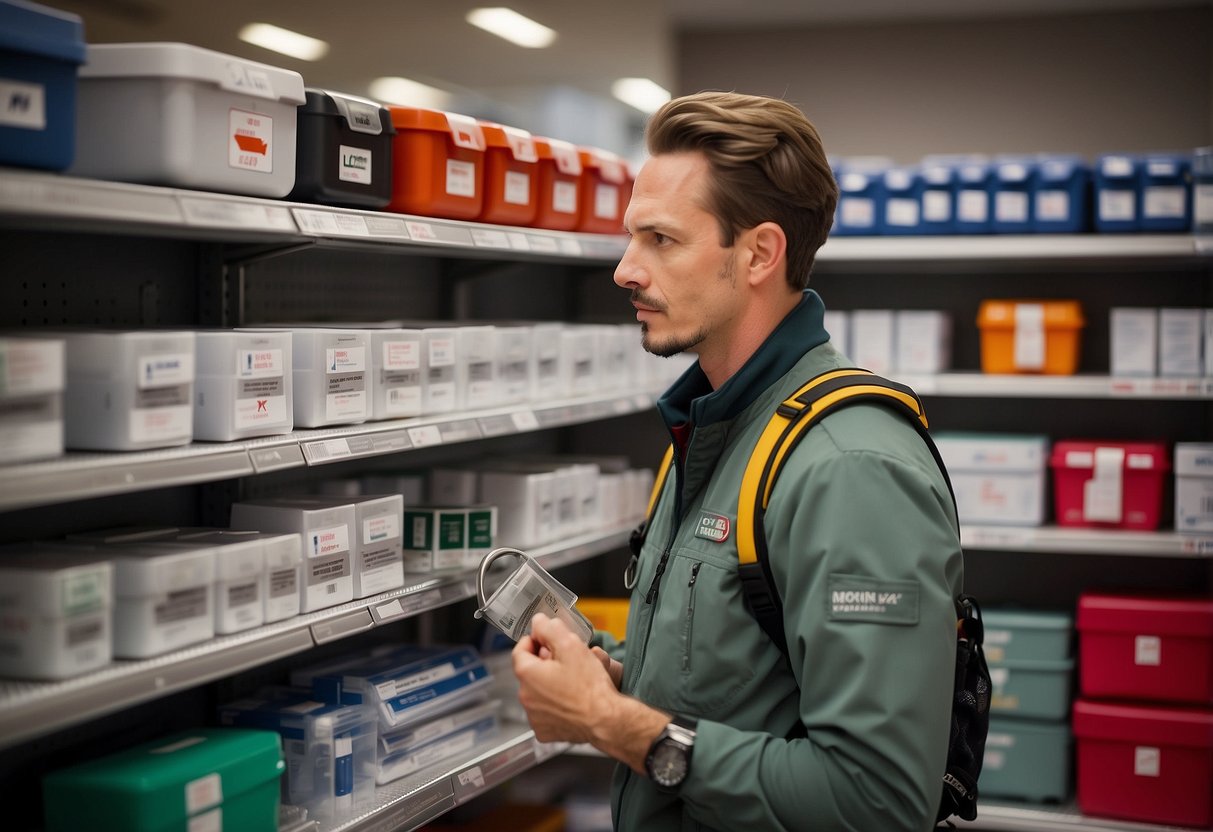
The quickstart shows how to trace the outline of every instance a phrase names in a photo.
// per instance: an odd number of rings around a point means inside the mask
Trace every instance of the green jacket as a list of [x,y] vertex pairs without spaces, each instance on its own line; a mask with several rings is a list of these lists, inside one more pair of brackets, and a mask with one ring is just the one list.
[[820,297],[806,290],[805,298],[736,375],[714,392],[696,364],[658,402],[666,424],[693,423],[685,461],[677,460],[651,522],[631,599],[626,645],[607,645],[624,664],[623,691],[656,708],[699,719],[690,775],[675,795],[662,792],[648,779],[619,766],[612,785],[614,824],[619,830],[791,830],[881,832],[931,829],[942,786],[953,682],[956,617],[953,600],[962,590],[962,557],[952,500],[928,448],[904,418],[878,405],[856,404],[829,415],[808,432],[780,473],[765,519],[772,571],[783,602],[789,661],[767,637],[745,606],[737,571],[735,528],[740,480],[750,452],[775,406],[807,379],[849,363],[828,342]]

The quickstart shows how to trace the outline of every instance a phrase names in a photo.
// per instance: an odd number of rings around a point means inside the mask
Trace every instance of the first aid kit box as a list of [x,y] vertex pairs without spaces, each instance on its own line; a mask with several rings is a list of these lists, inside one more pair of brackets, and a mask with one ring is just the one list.
[[547,137],[535,136],[534,140],[537,152],[538,204],[534,225],[541,228],[570,231],[577,229],[581,221],[580,196],[582,169],[581,156],[576,146],[569,142]]
[[137,331],[66,331],[58,335],[66,342],[65,439],[68,448],[94,450],[128,451],[185,445],[192,440],[195,369],[195,337],[193,332],[141,330]]
[[1056,661],[1070,658],[1073,629],[1073,617],[1069,612],[1019,609],[995,609],[983,610],[984,640],[984,651],[989,664],[1025,660]]
[[290,433],[294,426],[292,388],[292,335],[288,331],[204,330],[195,333],[196,367],[193,435],[198,440],[225,441]]
[[1049,440],[1047,436],[1031,434],[991,434],[956,432],[943,432],[935,439],[953,484],[961,524],[993,525],[1040,526],[1045,520],[1047,471]]
[[305,102],[302,76],[296,72],[181,43],[89,44],[86,63],[80,68],[75,162],[69,172],[82,176],[276,198],[287,196],[295,183],[297,106]]
[[315,88],[305,88],[305,101],[297,110],[297,145],[295,185],[289,196],[291,200],[372,209],[384,207],[390,200],[392,193],[392,142],[395,132],[388,110],[374,101],[348,94]]
[[113,567],[102,551],[82,552],[76,547],[58,547],[48,544],[11,544],[0,551],[0,677],[59,680],[103,667],[112,660],[111,614],[113,601]]
[[1098,158],[1095,166],[1094,181],[1095,231],[1107,233],[1135,232],[1141,229],[1140,207],[1141,201],[1141,161],[1137,156],[1129,154],[1104,154]]
[[1191,161],[1189,157],[1176,154],[1148,154],[1141,160],[1141,230],[1148,232],[1186,232],[1192,228],[1192,209],[1193,195]]
[[1072,375],[1077,371],[1080,357],[1080,336],[1085,323],[1078,300],[1020,300],[988,299],[981,302],[977,320],[981,335],[981,367],[985,374],[1029,374]]
[[992,715],[985,744],[979,789],[982,798],[1006,798],[1039,802],[1059,802],[1068,798],[1071,790],[1071,752],[1072,738],[1068,721],[1050,721],[1000,718]]
[[1116,703],[1079,700],[1075,703],[1072,720],[1076,744],[1077,803],[1085,815],[1209,829],[1213,822],[1213,710],[1150,706],[1138,703]]
[[1077,621],[1080,651],[1079,679],[1082,695],[1090,697],[1126,698],[1213,705],[1213,601],[1208,598],[1138,594],[1089,593],[1080,596]]
[[393,140],[393,190],[387,210],[402,213],[456,219],[473,220],[482,212],[484,205],[484,171],[486,144],[484,133],[476,119],[464,115],[416,107],[388,106],[392,121],[397,132]]
[[505,225],[528,226],[533,224],[538,210],[539,179],[537,173],[539,158],[535,140],[528,131],[492,122],[481,121],[480,125],[484,133],[486,144],[484,163],[484,206],[478,221]]
[[64,450],[64,434],[65,345],[62,340],[0,336],[0,459],[7,463],[24,462],[61,456]]
[[625,160],[610,152],[594,147],[580,147],[579,152],[582,170],[580,185],[580,224],[577,230],[592,233],[623,234],[623,216],[627,203],[625,194],[628,183],[628,173]]
[[114,655],[119,658],[148,658],[210,639],[215,635],[215,596],[216,546],[156,541],[155,542],[114,544],[104,548],[104,554],[114,563],[115,591],[114,620]]
[[194,729],[174,734],[120,752],[48,774],[42,781],[47,832],[74,832],[85,828],[99,832],[164,832],[168,830],[239,830],[243,832],[274,832],[278,828],[279,782],[285,768],[279,735],[271,731],[219,727]]
[[1091,211],[1091,171],[1089,165],[1079,157],[1061,156],[1049,156],[1041,159],[1037,165],[1035,181],[1033,189],[1032,230],[1037,233],[1079,233],[1089,230]]
[[6,165],[61,170],[71,165],[74,153],[78,66],[84,61],[86,48],[81,17],[24,0],[0,0],[0,165]]
[[1097,527],[1147,531],[1157,529],[1161,518],[1165,476],[1170,467],[1169,455],[1165,444],[1156,442],[1121,442],[1078,440],[1061,440],[1054,444],[1050,461],[1054,477],[1055,518],[1058,525],[1073,527]]
[[1199,443],[1177,442],[1174,451],[1175,497],[1175,531],[1180,532],[1213,533],[1213,443]]
[[369,369],[369,332],[365,330],[314,328],[293,329],[292,347],[293,375],[293,416],[296,427],[313,427],[361,423],[370,417],[373,379]]
[[991,230],[997,233],[1018,234],[1029,233],[1032,229],[1032,193],[1036,178],[1036,166],[1033,161],[1026,159],[1001,160],[994,164],[991,190],[992,210],[992,221]]

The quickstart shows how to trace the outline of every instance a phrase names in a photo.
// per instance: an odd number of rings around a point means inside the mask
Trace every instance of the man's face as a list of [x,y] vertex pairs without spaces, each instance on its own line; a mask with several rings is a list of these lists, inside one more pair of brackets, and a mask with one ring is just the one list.
[[695,152],[658,155],[649,159],[638,174],[623,224],[631,239],[613,277],[617,285],[632,291],[631,300],[641,327],[643,348],[662,357],[692,350],[703,358],[706,353],[726,350],[738,312],[734,265],[735,249],[722,247],[717,219],[705,208],[710,169],[702,154]]

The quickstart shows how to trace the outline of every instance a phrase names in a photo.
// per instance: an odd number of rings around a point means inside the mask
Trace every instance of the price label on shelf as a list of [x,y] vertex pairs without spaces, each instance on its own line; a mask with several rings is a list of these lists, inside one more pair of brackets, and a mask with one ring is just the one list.
[[302,445],[305,457],[309,465],[330,462],[350,457],[352,453],[347,439],[341,438],[306,443]]
[[520,410],[511,414],[511,419],[515,428],[519,431],[529,431],[538,430],[540,426],[539,422],[534,412],[530,410]]
[[193,226],[252,231],[269,231],[293,233],[297,231],[297,226],[288,208],[241,201],[234,198],[230,200],[180,196],[179,201],[187,224]]
[[508,249],[510,246],[510,239],[506,232],[493,229],[472,229],[471,234],[473,243],[478,247],[485,247],[503,249]]
[[425,425],[408,429],[408,435],[414,447],[419,448],[442,444],[444,438],[437,425]]

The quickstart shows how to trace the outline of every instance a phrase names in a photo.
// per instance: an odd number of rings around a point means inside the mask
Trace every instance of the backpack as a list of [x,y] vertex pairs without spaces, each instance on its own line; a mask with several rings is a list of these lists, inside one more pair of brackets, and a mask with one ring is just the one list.
[[[749,457],[740,489],[737,517],[738,572],[750,613],[786,657],[788,652],[783,625],[782,606],[768,562],[763,520],[773,487],[785,460],[808,430],[830,411],[861,401],[885,405],[903,416],[916,428],[937,463],[955,503],[950,480],[938,450],[928,432],[928,423],[920,400],[911,388],[860,369],[842,369],[825,372],[801,386],[775,409]],[[983,628],[979,604],[969,595],[956,598],[957,632],[954,685],[947,758],[936,825],[954,815],[970,821],[976,819],[977,783],[982,766],[989,719],[991,681],[983,650]],[[672,462],[673,446],[665,453],[650,496],[645,519],[632,534],[630,548],[637,559]]]

